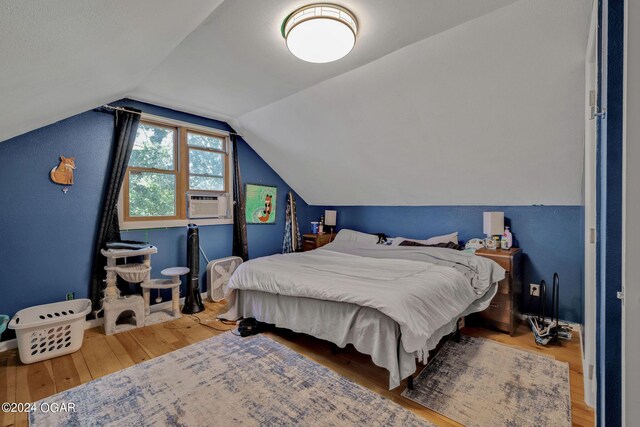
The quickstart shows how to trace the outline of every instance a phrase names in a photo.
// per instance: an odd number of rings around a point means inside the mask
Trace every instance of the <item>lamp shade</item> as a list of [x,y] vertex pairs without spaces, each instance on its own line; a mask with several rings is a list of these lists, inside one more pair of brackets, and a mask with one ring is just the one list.
[[336,226],[337,216],[337,211],[335,210],[325,210],[324,221],[325,225],[328,226]]
[[488,236],[501,235],[504,231],[504,212],[483,212],[483,233]]

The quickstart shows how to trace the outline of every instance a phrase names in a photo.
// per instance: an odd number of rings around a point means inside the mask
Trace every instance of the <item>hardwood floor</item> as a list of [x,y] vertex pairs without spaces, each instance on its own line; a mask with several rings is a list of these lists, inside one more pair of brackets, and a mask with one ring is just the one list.
[[[25,366],[18,361],[17,349],[0,353],[0,402],[32,402],[92,380],[216,335],[233,328],[214,321],[216,315],[227,310],[224,303],[206,303],[206,311],[198,314],[198,319],[188,316],[175,321],[133,330],[111,336],[105,336],[100,328],[86,330],[83,349],[73,354]],[[284,330],[273,330],[266,335],[313,360],[390,399],[442,427],[460,425],[399,395],[406,384],[391,391],[387,390],[388,377],[387,371],[374,365],[369,357],[348,348],[333,355],[330,343],[307,336]],[[482,328],[468,327],[462,330],[465,334],[494,340],[504,344],[544,354],[569,363],[570,372],[573,426],[594,426],[594,411],[584,403],[580,342],[576,333],[572,341],[561,346],[542,348],[535,345],[530,331],[523,324],[514,337]],[[0,426],[27,426],[27,414],[0,413]]]

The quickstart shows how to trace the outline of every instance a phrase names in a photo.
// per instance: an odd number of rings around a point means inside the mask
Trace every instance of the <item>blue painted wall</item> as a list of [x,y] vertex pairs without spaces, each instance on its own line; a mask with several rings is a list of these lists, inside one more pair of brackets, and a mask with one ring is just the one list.
[[[286,193],[292,188],[276,173],[262,159],[244,140],[239,139],[238,154],[243,182],[278,186],[277,198],[276,225],[248,224],[249,257],[254,258],[281,252],[284,232]],[[121,233],[124,239],[147,241],[158,247],[158,254],[152,257],[152,277],[159,277],[162,269],[186,264],[186,228],[169,228],[167,229],[138,230]],[[232,255],[232,225],[218,225],[200,227],[200,244],[209,260]],[[124,100],[114,104],[131,106],[148,113],[222,130],[233,130],[225,123],[131,100]],[[309,207],[303,199],[296,195],[298,217],[300,224],[308,224],[307,211]],[[206,291],[206,260],[201,255],[201,288]],[[309,230],[302,227],[303,232]]]
[[[598,31],[600,96],[598,100],[600,108],[606,111],[606,116],[599,120],[597,160],[598,167],[597,184],[597,248],[596,331],[597,417],[597,426],[620,426],[622,421],[622,338],[621,334],[622,318],[621,302],[616,293],[622,289],[622,266],[623,140],[624,6],[623,0],[599,0],[599,23]],[[606,25],[602,25],[604,15],[607,20]]]
[[[12,314],[23,307],[62,300],[66,292],[75,292],[77,297],[86,297],[88,293],[92,254],[107,173],[109,152],[113,137],[113,115],[98,111],[90,111],[0,143],[0,153],[4,166],[0,171],[0,195],[4,201],[0,216],[0,272],[0,313]],[[463,240],[482,235],[482,211],[502,209],[513,227],[515,239],[525,252],[525,283],[551,277],[554,271],[559,272],[562,281],[561,316],[567,320],[582,321],[582,248],[578,206],[546,207],[503,207],[449,206],[445,207],[338,207],[338,227],[418,238],[458,230]],[[277,225],[248,225],[249,255],[253,258],[280,252],[284,226],[284,202],[289,186],[241,139],[238,148],[244,182],[278,185]],[[123,232],[123,238],[148,241],[158,247],[159,253],[152,258],[153,278],[165,267],[185,264],[186,230],[181,227]],[[232,225],[201,227],[201,246],[210,259],[231,255]],[[152,114],[225,130],[232,129],[225,123],[130,100],[123,100],[116,104],[135,107]],[[48,178],[48,171],[55,166],[59,155],[76,156],[76,183],[65,196]],[[308,205],[298,196],[298,213],[302,232],[309,232],[309,222],[323,215],[325,207]],[[201,258],[204,290],[204,258]]]
[[[336,207],[338,214],[338,228],[348,228],[373,233],[380,232],[388,235],[423,239],[436,235],[458,231],[460,240],[465,241],[475,237],[484,237],[482,233],[482,212],[487,211],[504,211],[506,225],[512,226],[516,245],[524,250],[523,272],[525,288],[528,289],[528,283],[537,283],[544,278],[550,284],[554,272],[558,272],[561,280],[560,303],[560,318],[581,323],[583,319],[583,264],[584,244],[580,226],[581,206],[431,206],[409,207],[365,206]],[[530,307],[528,294],[525,290],[523,294],[523,307],[526,311]]]
[[[11,315],[25,307],[63,300],[67,292],[75,292],[77,298],[88,296],[93,249],[98,227],[108,167],[110,149],[113,143],[113,114],[98,111],[90,111],[0,143],[0,156],[5,164],[0,170],[0,197],[3,201],[0,216],[0,312]],[[269,184],[278,186],[277,220],[275,225],[248,225],[248,234],[250,257],[257,257],[280,252],[282,247],[286,194],[291,188],[241,139],[238,150],[244,182]],[[186,229],[170,228],[122,233],[124,238],[145,240],[157,246],[160,252],[152,258],[153,276],[158,277],[162,268],[186,264]],[[201,227],[201,245],[210,259],[231,255],[232,225],[218,225]],[[116,104],[133,106],[149,113],[220,129],[232,130],[226,123],[124,99]],[[62,193],[61,187],[50,182],[48,175],[60,155],[76,158],[75,183],[66,195]],[[299,221],[306,225],[308,205],[297,196]],[[205,258],[200,258],[204,278]],[[9,338],[10,334],[5,332],[3,339]]]

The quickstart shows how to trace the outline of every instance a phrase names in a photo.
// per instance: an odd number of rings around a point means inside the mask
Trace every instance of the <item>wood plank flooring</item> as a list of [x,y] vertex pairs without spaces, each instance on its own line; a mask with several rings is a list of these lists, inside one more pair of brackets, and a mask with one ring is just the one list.
[[[112,336],[105,336],[100,328],[86,330],[83,347],[76,353],[25,366],[18,361],[17,349],[0,353],[0,402],[32,402],[139,363],[222,333],[233,328],[214,321],[217,314],[226,311],[225,303],[206,303],[206,311],[198,314],[198,318],[186,316],[174,321],[133,330]],[[387,390],[388,378],[387,371],[373,364],[369,356],[363,355],[348,347],[333,355],[330,343],[308,336],[284,330],[276,330],[265,333],[271,338],[317,362],[382,395],[423,417],[441,426],[460,426],[449,419],[400,396],[405,384],[391,391]],[[580,342],[576,333],[572,342],[558,346],[542,348],[535,345],[530,331],[523,324],[515,337],[481,328],[468,327],[463,330],[465,334],[489,339],[522,349],[542,353],[570,364],[570,373],[573,426],[594,426],[594,411],[584,403]],[[0,427],[27,425],[27,414],[0,413]]]

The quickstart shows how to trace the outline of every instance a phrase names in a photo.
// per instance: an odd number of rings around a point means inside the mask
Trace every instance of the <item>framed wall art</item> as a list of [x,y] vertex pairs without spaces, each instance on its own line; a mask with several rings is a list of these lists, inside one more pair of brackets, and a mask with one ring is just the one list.
[[247,224],[275,224],[276,220],[276,215],[277,187],[257,184],[245,184],[246,220]]

